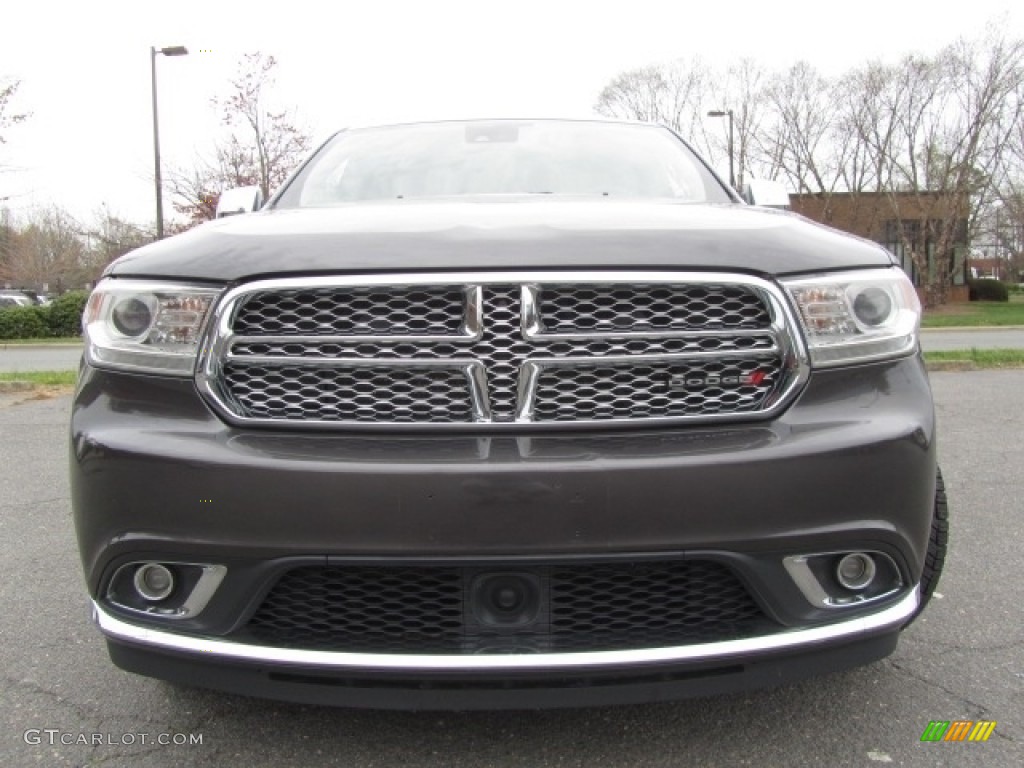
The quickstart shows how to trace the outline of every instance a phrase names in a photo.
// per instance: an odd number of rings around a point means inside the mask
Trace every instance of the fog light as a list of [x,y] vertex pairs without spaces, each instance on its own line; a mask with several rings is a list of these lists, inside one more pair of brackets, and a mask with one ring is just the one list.
[[174,587],[174,577],[170,569],[160,563],[145,563],[136,569],[134,576],[134,585],[136,590],[141,597],[150,602],[160,602],[170,595]]
[[870,555],[863,553],[850,553],[840,559],[836,568],[836,579],[845,588],[852,591],[858,591],[867,587],[874,579],[876,572],[875,562]]

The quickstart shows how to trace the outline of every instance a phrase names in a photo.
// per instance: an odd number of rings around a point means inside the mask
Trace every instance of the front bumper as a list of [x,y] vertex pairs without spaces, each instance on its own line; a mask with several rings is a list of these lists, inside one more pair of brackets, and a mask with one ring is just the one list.
[[896,603],[874,614],[819,627],[756,638],[676,647],[626,651],[529,655],[467,656],[346,653],[260,647],[212,639],[185,636],[138,626],[119,620],[94,602],[92,616],[107,639],[111,658],[125,670],[187,684],[199,684],[235,693],[311,703],[394,709],[502,709],[635,703],[730,692],[788,682],[869,663],[889,655],[896,646],[897,632],[918,610],[920,596],[916,588]]
[[[731,690],[863,663],[891,652],[897,632],[918,610],[917,590],[931,522],[935,472],[934,420],[926,376],[918,357],[889,363],[815,373],[794,406],[776,420],[729,426],[492,438],[448,435],[367,436],[236,429],[221,422],[198,396],[192,382],[83,369],[72,418],[72,490],[77,534],[96,617],[117,663],[133,671],[281,698],[372,706],[494,706],[532,706],[529,691],[548,691],[543,705],[582,703],[570,692],[586,689],[585,704]],[[704,557],[730,566],[779,630],[768,634],[681,646],[575,653],[445,655],[350,653],[238,643],[237,634],[285,567],[294,562],[516,564],[585,559]],[[122,611],[106,599],[111,576],[125,563],[147,559],[224,564],[227,576],[202,613],[176,620]],[[787,556],[862,549],[886,554],[899,570],[903,588],[882,602],[839,609],[811,603],[783,566]],[[405,697],[409,690],[427,691],[418,702]]]

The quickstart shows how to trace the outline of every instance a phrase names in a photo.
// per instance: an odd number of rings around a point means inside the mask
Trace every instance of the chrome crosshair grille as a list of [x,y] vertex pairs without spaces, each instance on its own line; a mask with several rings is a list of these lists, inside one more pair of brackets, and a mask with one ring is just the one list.
[[776,412],[796,392],[806,373],[806,358],[783,298],[770,283],[737,275],[658,273],[575,273],[419,275],[267,280],[233,289],[221,301],[208,334],[198,378],[201,390],[230,421],[247,424],[374,427],[432,426],[604,424],[755,417]]

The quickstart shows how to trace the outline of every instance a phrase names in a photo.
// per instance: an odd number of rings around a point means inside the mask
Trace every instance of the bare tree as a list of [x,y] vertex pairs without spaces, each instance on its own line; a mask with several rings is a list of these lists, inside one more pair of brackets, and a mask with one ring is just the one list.
[[[970,231],[975,231],[995,193],[992,181],[1000,170],[1001,160],[1021,118],[1020,88],[1024,73],[1024,42],[1007,40],[1000,32],[993,31],[978,41],[960,41],[932,57],[907,57],[887,75],[886,81],[873,93],[875,125],[867,145],[879,174],[879,186],[890,198],[902,247],[912,260],[925,286],[925,300],[930,305],[945,302],[952,273],[961,267],[953,245],[969,240]],[[913,209],[907,217],[904,208],[908,205]]]
[[15,251],[19,237],[19,234],[12,220],[11,211],[7,208],[0,208],[0,286],[9,285],[14,286],[13,273],[13,267],[15,260]]
[[47,290],[60,293],[66,290],[90,287],[110,262],[130,251],[152,241],[153,232],[100,208],[91,224],[84,225],[65,210],[57,206],[29,209],[16,219],[7,211],[0,211],[0,283],[40,291]]
[[837,190],[841,177],[838,158],[830,141],[835,130],[837,109],[836,87],[808,63],[800,61],[788,70],[773,77],[766,87],[763,96],[769,116],[767,131],[762,131],[760,139],[763,161],[772,168],[777,168],[787,179],[791,187],[799,193],[829,194]]
[[685,136],[692,137],[701,105],[707,90],[708,68],[699,58],[686,61],[681,60],[667,64],[653,65],[625,72],[614,78],[602,91],[595,106],[597,113],[610,117],[658,123],[668,126]]
[[273,110],[269,105],[277,62],[273,57],[255,53],[244,56],[228,96],[214,100],[214,105],[221,113],[226,136],[216,143],[211,158],[198,158],[192,168],[171,170],[169,184],[175,199],[175,209],[189,218],[190,225],[213,218],[220,193],[230,187],[256,185],[260,187],[265,198],[286,179],[310,148],[311,138],[297,123],[292,109]]
[[990,246],[990,255],[1007,261],[1006,270],[1009,279],[1016,282],[1024,282],[1024,116],[1021,111],[1024,104],[1024,77],[1016,83],[1013,96],[1004,100],[1002,120],[1006,127],[1005,140],[998,148],[989,166],[991,173],[986,189],[990,193],[984,197],[971,233],[981,244]]
[[844,189],[854,194],[862,192],[881,192],[892,180],[891,167],[896,145],[897,119],[904,109],[898,89],[894,85],[898,77],[898,69],[876,62],[871,62],[863,67],[853,70],[842,77],[838,83],[840,110],[836,123],[835,140],[847,148],[845,161],[840,168]]
[[8,128],[27,119],[28,113],[14,111],[14,101],[16,93],[20,85],[20,81],[0,80],[0,145],[6,142],[5,132]]
[[736,155],[736,187],[742,189],[748,176],[756,169],[763,178],[775,178],[770,166],[766,167],[759,160],[759,137],[764,136],[769,117],[765,107],[764,87],[767,76],[766,70],[752,59],[744,58],[737,64],[729,68],[725,81],[727,85],[723,93],[717,94],[712,87],[712,98],[717,98],[724,105],[728,105],[734,112],[734,151]]
[[254,53],[245,56],[236,79],[232,81],[233,92],[219,103],[222,110],[224,123],[234,132],[241,130],[243,138],[233,133],[239,147],[252,148],[257,182],[266,198],[270,191],[282,183],[304,154],[309,150],[311,138],[296,125],[293,111],[286,110],[272,111],[267,105],[268,91],[273,84],[276,61],[273,56]]
[[[15,111],[16,94],[20,86],[20,81],[0,78],[0,146],[6,143],[8,129],[26,120],[30,115],[26,112]],[[8,172],[13,169],[0,158],[0,172]],[[0,246],[9,252],[9,245],[5,238],[0,238]],[[8,199],[10,195],[4,194],[0,200]],[[7,227],[6,222],[1,226]]]
[[625,72],[613,79],[600,93],[594,110],[605,116],[663,124],[673,129],[691,143],[716,167],[729,161],[728,128],[706,117],[709,110],[733,110],[734,151],[737,170],[737,186],[741,187],[758,155],[756,143],[764,118],[762,92],[765,70],[753,60],[744,59],[724,72],[716,72],[700,59],[695,58],[654,65]]
[[27,215],[27,222],[20,230],[14,240],[8,263],[4,265],[7,279],[15,286],[40,290],[45,287],[58,292],[81,285],[84,279],[86,246],[80,235],[81,227],[75,219],[64,210],[56,206],[31,210]]
[[705,119],[706,109],[733,110],[739,187],[748,175],[785,179],[793,191],[823,198],[826,221],[834,194],[850,196],[849,208],[859,220],[888,217],[876,224],[914,266],[928,304],[945,302],[953,274],[963,266],[959,246],[985,230],[1004,252],[1024,243],[1024,42],[1008,38],[998,26],[992,24],[984,36],[974,41],[962,40],[933,55],[911,55],[892,65],[872,61],[837,78],[826,78],[805,61],[770,76],[753,62],[742,62],[724,72],[714,72],[698,61],[645,67],[618,75],[601,93],[595,110],[605,115],[660,122],[675,128],[717,164],[726,156],[727,134]]
[[[993,185],[995,192],[982,222],[983,236],[993,247],[993,256],[1006,259],[1011,281],[1024,283],[1024,120],[1018,116],[1005,147],[1005,151],[1000,155]],[[1024,81],[1018,87],[1016,100],[1018,104],[1024,103]]]
[[95,282],[106,266],[116,259],[134,249],[151,242],[153,238],[152,232],[124,218],[111,213],[104,205],[96,212],[93,222],[80,232],[88,245],[80,260],[82,270],[81,277],[86,282]]
[[219,197],[223,190],[235,187],[256,185],[260,182],[254,150],[241,145],[236,137],[232,135],[223,143],[215,146],[212,160],[198,158],[192,168],[174,170],[170,175],[168,182],[174,198],[175,209],[189,218],[184,229],[214,218]]

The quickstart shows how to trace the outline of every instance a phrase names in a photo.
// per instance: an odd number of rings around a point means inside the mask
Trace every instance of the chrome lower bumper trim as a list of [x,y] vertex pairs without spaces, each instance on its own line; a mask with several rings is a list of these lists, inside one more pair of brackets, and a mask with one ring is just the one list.
[[539,654],[454,655],[377,654],[304,650],[251,645],[221,640],[193,637],[134,625],[117,619],[93,601],[93,618],[103,633],[110,639],[166,651],[206,655],[216,660],[321,668],[325,670],[491,671],[590,668],[680,662],[705,662],[837,642],[898,627],[913,615],[919,605],[919,587],[883,611],[823,626],[782,632],[758,637],[673,647],[633,650]]

